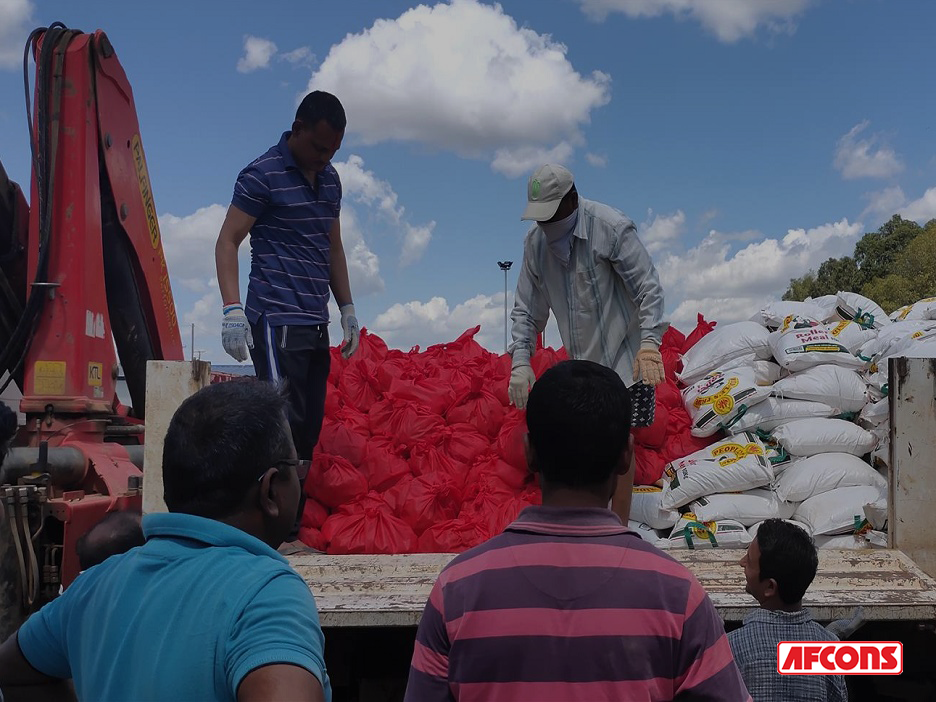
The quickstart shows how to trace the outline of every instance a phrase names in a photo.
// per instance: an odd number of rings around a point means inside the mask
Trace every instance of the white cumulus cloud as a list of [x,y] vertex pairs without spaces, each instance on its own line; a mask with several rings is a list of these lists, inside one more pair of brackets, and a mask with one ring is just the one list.
[[906,218],[911,219],[920,223],[924,224],[930,220],[936,218],[936,186],[926,190],[922,197],[909,203],[901,209],[901,215]]
[[610,100],[610,76],[597,71],[585,76],[575,70],[568,57],[566,46],[529,28],[522,27],[498,5],[488,5],[472,0],[454,0],[431,7],[420,4],[394,19],[381,19],[360,33],[348,35],[330,51],[309,82],[309,89],[324,89],[339,95],[350,116],[348,129],[364,144],[392,141],[412,142],[474,158],[495,160],[498,171],[519,175],[529,169],[533,158],[564,143],[564,150],[582,142],[581,128],[589,122],[591,111]]
[[593,166],[602,168],[608,165],[608,159],[607,155],[588,152],[585,156],[588,163]]
[[277,45],[271,40],[250,35],[246,35],[243,42],[244,54],[237,62],[237,70],[242,73],[248,73],[259,69],[268,68],[274,55],[277,53]]
[[404,266],[411,264],[419,260],[430,243],[435,225],[434,220],[422,225],[414,225],[407,220],[404,207],[398,203],[398,195],[387,181],[381,180],[372,171],[365,169],[364,160],[360,156],[352,154],[345,161],[333,163],[341,179],[344,196],[373,208],[395,225],[399,232],[402,242],[399,263]]
[[755,35],[758,29],[762,27],[772,34],[789,33],[795,30],[796,21],[812,0],[578,0],[585,14],[592,19],[602,21],[613,13],[620,13],[631,19],[658,17],[668,13],[678,20],[692,20],[698,22],[723,42],[730,43]]
[[882,190],[865,194],[864,198],[868,203],[861,216],[864,217],[870,214],[889,217],[900,209],[907,201],[905,194],[900,186],[892,186]]
[[903,170],[903,164],[894,150],[885,144],[881,144],[882,139],[881,135],[872,135],[863,139],[859,137],[871,124],[866,120],[856,125],[838,140],[833,163],[845,179],[854,179],[866,177],[875,178],[885,178],[896,174]]
[[12,69],[21,68],[25,43],[32,28],[31,24],[35,5],[29,0],[0,0],[0,69]]
[[659,253],[673,243],[677,242],[686,231],[685,223],[687,218],[681,209],[670,215],[654,215],[653,210],[648,210],[647,220],[640,226],[639,236],[644,245],[651,254]]
[[732,254],[731,239],[713,230],[695,247],[681,254],[670,254],[655,261],[664,289],[670,321],[680,330],[694,326],[698,312],[718,321],[731,322],[749,318],[765,303],[779,298],[789,285],[789,281],[817,267],[826,259],[850,254],[862,231],[863,223],[843,220],[809,229],[791,229],[781,238],[766,238],[749,244]]

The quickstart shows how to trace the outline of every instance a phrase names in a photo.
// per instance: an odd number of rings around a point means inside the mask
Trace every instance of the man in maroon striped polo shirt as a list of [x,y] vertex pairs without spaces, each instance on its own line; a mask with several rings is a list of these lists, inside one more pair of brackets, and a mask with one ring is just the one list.
[[688,700],[749,701],[750,697],[731,654],[723,624],[704,590],[686,568],[627,529],[607,506],[619,477],[628,470],[631,450],[629,393],[617,373],[596,363],[580,360],[561,363],[546,372],[531,390],[527,411],[528,461],[541,480],[544,506],[527,508],[504,533],[454,559],[438,577],[419,626],[406,695],[408,702],[458,701],[517,702]]

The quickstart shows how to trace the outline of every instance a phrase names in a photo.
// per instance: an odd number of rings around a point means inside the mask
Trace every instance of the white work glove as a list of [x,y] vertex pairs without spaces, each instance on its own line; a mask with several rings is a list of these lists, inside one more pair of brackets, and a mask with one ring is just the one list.
[[223,347],[226,353],[239,362],[246,361],[249,357],[249,349],[253,349],[253,340],[249,324],[241,304],[237,303],[223,306],[222,330],[221,334]]
[[530,365],[516,365],[512,369],[509,382],[508,395],[511,403],[518,409],[525,409],[530,391],[531,387],[535,383],[536,377]]
[[641,380],[646,385],[654,387],[663,382],[665,376],[665,372],[661,354],[658,349],[654,348],[643,347],[637,353],[635,359],[633,380]]
[[346,359],[350,358],[358,348],[360,336],[360,329],[353,304],[347,304],[339,308],[341,315],[341,325],[344,336],[343,344],[341,350],[342,357]]

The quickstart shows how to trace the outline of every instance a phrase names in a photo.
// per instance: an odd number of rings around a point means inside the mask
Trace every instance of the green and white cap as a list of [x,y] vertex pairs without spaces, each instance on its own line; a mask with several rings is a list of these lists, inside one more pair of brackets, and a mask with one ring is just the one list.
[[528,204],[520,220],[545,221],[551,219],[555,214],[563,197],[569,192],[574,183],[573,174],[561,165],[547,164],[540,167],[533,173],[528,182]]

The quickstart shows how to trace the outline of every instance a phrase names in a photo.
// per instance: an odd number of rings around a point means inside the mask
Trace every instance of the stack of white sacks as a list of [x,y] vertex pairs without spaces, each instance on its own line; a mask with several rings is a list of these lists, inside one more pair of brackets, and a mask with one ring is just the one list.
[[630,526],[662,548],[747,547],[763,519],[778,517],[795,522],[813,535],[819,548],[861,548],[886,545],[889,412],[887,393],[887,360],[893,356],[936,357],[936,297],[923,300],[888,315],[873,301],[851,292],[799,302],[774,302],[749,321],[720,326],[701,339],[683,358],[683,399],[693,421],[692,434],[704,437],[722,432],[727,437],[666,467],[661,486],[635,486]]

